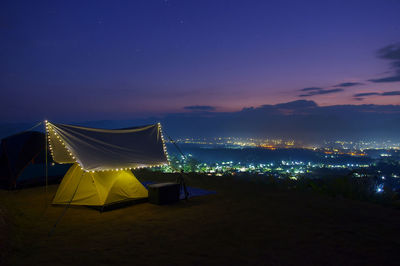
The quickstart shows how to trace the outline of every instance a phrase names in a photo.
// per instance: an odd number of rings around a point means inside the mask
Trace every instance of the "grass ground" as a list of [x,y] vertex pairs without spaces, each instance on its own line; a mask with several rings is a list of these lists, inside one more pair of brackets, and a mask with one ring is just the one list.
[[[86,207],[70,207],[51,237],[47,235],[65,208],[45,204],[44,187],[30,188],[18,191],[0,191],[0,225],[3,256],[3,264],[8,265],[201,265],[240,265],[244,264],[263,265],[397,265],[400,261],[400,210],[371,203],[350,200],[340,197],[332,197],[312,192],[282,190],[263,184],[232,179],[224,177],[190,176],[187,180],[188,185],[218,191],[213,195],[195,197],[186,202],[165,206],[142,203],[102,213]],[[176,177],[156,173],[142,172],[137,174],[141,180],[170,180]],[[56,191],[57,185],[51,185],[48,192],[47,203]]]

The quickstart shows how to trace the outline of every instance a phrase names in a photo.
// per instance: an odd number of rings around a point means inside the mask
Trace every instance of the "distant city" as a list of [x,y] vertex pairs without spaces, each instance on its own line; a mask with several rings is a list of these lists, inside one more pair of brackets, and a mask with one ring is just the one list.
[[278,139],[241,138],[233,137],[217,137],[215,138],[180,138],[173,141],[177,143],[205,145],[221,145],[227,148],[254,147],[259,147],[272,149],[283,148],[299,148],[316,150],[317,149],[323,149],[329,152],[341,152],[349,154],[356,153],[355,155],[357,155],[368,149],[379,149],[400,150],[400,142],[394,142],[390,140],[384,141],[346,141],[342,140],[330,141],[325,141],[322,145],[314,146],[305,145],[301,141]]
[[[383,189],[383,183],[395,187],[400,187],[400,143],[389,141],[328,141],[318,146],[308,146],[294,140],[242,138],[229,137],[225,138],[183,138],[167,143],[171,164],[162,168],[163,172],[172,172],[177,169],[183,169],[187,172],[204,173],[217,176],[228,175],[237,176],[249,174],[279,178],[288,178],[296,180],[303,177],[310,178],[321,178],[332,175],[351,175],[355,177],[361,177],[365,176],[374,177],[380,182],[379,189]],[[178,148],[184,153],[179,152]]]

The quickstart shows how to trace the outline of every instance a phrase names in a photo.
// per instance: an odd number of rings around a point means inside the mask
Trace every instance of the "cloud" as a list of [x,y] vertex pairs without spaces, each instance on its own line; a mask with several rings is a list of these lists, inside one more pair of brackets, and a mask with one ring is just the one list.
[[392,60],[396,61],[393,63],[396,64],[396,62],[400,61],[400,43],[397,44],[389,45],[378,50],[378,56],[383,59]]
[[365,100],[364,99],[364,97],[375,96],[400,96],[400,91],[391,91],[387,92],[382,92],[384,93],[374,92],[358,93],[353,95],[353,99],[359,101]]
[[300,89],[300,91],[316,91],[323,90],[323,88],[315,87],[308,87],[306,88]]
[[[400,110],[400,105],[352,105],[318,106],[315,102],[302,100],[293,102],[270,105],[263,105],[258,107],[248,108],[235,112],[210,112],[208,116],[204,116],[201,112],[190,112],[167,115],[159,120],[169,135],[177,137],[214,137],[218,136],[235,137],[289,138],[313,142],[332,139],[340,139],[344,136],[349,139],[392,139],[400,140],[399,132],[400,128],[399,118]],[[292,111],[288,112],[282,112],[283,109]]]
[[389,77],[388,77],[376,79],[370,79],[367,81],[370,81],[376,83],[394,82],[396,82],[400,81],[400,73]]
[[385,92],[380,95],[384,96],[395,96],[400,95],[400,91],[391,91],[389,92]]
[[380,93],[375,92],[371,92],[369,93],[362,93],[354,94],[353,97],[363,97],[375,95],[380,95]]
[[[344,91],[342,88],[330,89],[326,89],[318,88],[318,90],[308,90],[308,92],[304,94],[300,94],[299,97],[309,97],[317,95],[322,95],[327,94],[338,93]],[[304,91],[304,89],[300,90],[303,91]],[[315,89],[317,89],[316,87]]]
[[[318,106],[314,101],[308,100],[297,100],[295,101],[294,101],[286,103],[282,103],[274,105],[277,109],[284,108],[282,109],[300,110],[318,107]],[[268,106],[272,106],[270,105],[263,105],[263,107]]]
[[363,83],[357,82],[343,82],[345,83],[341,83],[334,86],[335,87],[348,87],[360,85],[363,85]]
[[353,100],[359,101],[363,101],[364,99],[365,98],[357,97],[353,97]]
[[400,43],[397,44],[389,45],[378,50],[377,54],[378,58],[390,61],[390,64],[395,73],[393,75],[386,77],[375,79],[369,79],[369,81],[376,83],[395,82],[399,82],[400,80]]
[[216,108],[212,106],[206,105],[194,105],[192,106],[185,106],[184,108],[185,110],[196,111],[214,111]]
[[329,94],[338,93],[344,91],[344,88],[341,87],[348,87],[360,85],[363,85],[363,83],[357,82],[343,82],[332,87],[335,87],[330,89],[318,87],[308,87],[298,90],[299,91],[303,93],[297,96],[300,97],[312,97],[310,96]]

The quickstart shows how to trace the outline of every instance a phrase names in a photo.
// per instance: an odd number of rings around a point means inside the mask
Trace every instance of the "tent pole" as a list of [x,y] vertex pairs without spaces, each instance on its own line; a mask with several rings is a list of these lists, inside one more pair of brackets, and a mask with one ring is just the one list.
[[[186,186],[184,178],[184,172],[182,168],[177,179],[177,183],[179,183],[181,191],[182,189],[183,191],[185,196],[185,200],[187,201],[189,194],[189,193]],[[184,158],[186,160],[188,159],[176,143],[176,142],[164,131],[165,134],[168,138],[174,145]]]
[[70,200],[66,206],[63,212],[57,220],[48,234],[48,236],[51,236],[53,233],[56,227],[61,220],[65,214],[67,210],[71,204],[74,198],[80,184],[83,176],[84,174],[84,172],[82,172],[80,179],[76,188]]
[[184,158],[184,159],[188,159],[187,158],[185,155],[176,143],[165,131],[165,129],[163,129],[163,130],[165,134],[168,138],[174,145]]
[[45,173],[45,185],[46,199],[46,203],[47,205],[47,201],[48,185],[48,149],[48,140],[47,123],[47,119],[45,122],[45,162],[46,166]]
[[47,141],[48,136],[47,129],[46,130],[46,135],[45,133],[46,139],[45,143],[46,147],[45,150],[46,156],[45,154],[46,158],[46,192],[47,194],[47,190],[49,175],[48,163],[47,158],[47,148],[48,142],[47,144],[48,139]]

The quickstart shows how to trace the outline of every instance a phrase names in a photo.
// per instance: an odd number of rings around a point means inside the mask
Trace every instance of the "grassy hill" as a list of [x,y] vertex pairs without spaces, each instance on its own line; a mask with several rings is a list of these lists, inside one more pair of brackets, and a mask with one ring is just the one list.
[[[187,176],[187,185],[217,191],[216,194],[193,198],[173,205],[159,206],[146,203],[141,203],[102,213],[93,209],[84,207],[70,207],[51,236],[47,235],[65,207],[57,207],[49,205],[58,185],[49,186],[47,198],[43,186],[16,191],[0,191],[0,238],[3,264],[8,265],[175,265],[239,265],[243,264],[262,265],[398,265],[400,258],[400,210],[396,208],[303,190],[284,189],[260,182],[254,176],[253,181],[202,175]],[[167,181],[176,179],[174,175],[141,171],[136,174],[140,180]]]

